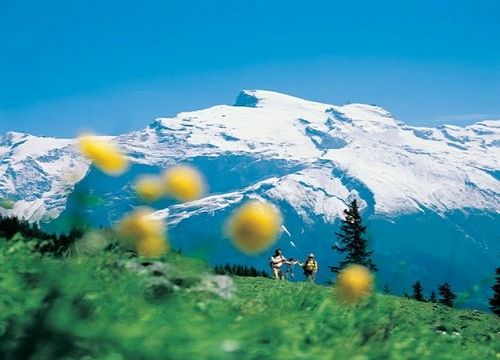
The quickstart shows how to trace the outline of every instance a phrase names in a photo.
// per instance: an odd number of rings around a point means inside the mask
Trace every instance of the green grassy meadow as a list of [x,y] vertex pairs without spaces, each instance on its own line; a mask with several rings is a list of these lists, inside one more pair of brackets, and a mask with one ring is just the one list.
[[8,241],[0,239],[0,355],[4,359],[300,359],[500,359],[500,322],[496,316],[471,310],[455,310],[437,304],[425,303],[388,295],[377,294],[355,306],[344,305],[336,296],[333,288],[305,283],[280,282],[263,278],[234,278],[234,290],[226,297],[200,287],[203,276],[211,271],[203,262],[171,253],[164,256],[161,261],[149,262],[118,250],[91,252],[70,251],[63,257],[44,256],[33,250],[34,242],[16,237]]

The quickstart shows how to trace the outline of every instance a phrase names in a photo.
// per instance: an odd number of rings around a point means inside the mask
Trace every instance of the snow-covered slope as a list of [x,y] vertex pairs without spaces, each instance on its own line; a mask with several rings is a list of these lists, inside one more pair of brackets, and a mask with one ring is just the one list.
[[75,183],[83,178],[90,164],[74,151],[73,140],[59,139],[43,137],[37,137],[20,133],[10,132],[0,137],[0,198],[7,199],[15,202],[12,210],[0,209],[0,213],[6,213],[33,220],[49,219],[57,217],[64,208],[66,204],[67,197],[72,190]]

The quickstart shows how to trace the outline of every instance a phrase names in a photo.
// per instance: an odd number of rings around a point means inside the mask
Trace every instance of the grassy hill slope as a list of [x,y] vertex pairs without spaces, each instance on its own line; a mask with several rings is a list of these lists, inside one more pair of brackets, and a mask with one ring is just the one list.
[[209,271],[203,263],[172,254],[168,255],[159,262],[147,262],[132,258],[121,252],[101,252],[92,255],[72,254],[61,259],[36,254],[30,241],[0,240],[0,352],[4,359],[236,359],[498,359],[500,355],[500,324],[497,317],[472,310],[456,310],[433,304],[421,303],[406,299],[378,294],[355,306],[347,306],[340,302],[332,288],[304,283],[279,282],[262,278],[234,278],[235,289],[220,294],[233,297],[227,300],[203,285],[203,275]]

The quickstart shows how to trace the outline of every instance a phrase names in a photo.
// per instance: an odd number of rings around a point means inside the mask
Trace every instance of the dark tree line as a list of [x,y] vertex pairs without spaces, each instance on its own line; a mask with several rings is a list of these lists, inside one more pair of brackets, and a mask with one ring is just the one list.
[[228,263],[222,265],[217,265],[214,267],[214,271],[216,274],[223,275],[241,276],[250,277],[263,277],[268,278],[269,276],[267,272],[262,270],[259,270],[252,266],[240,265],[232,265]]
[[424,302],[439,303],[445,305],[449,307],[453,307],[456,296],[451,287],[450,283],[442,283],[438,288],[439,299],[435,291],[432,291],[429,297],[425,298],[423,291],[423,287],[420,281],[417,280],[412,286],[412,296],[407,295],[407,297],[419,301]]
[[42,253],[50,253],[59,256],[64,254],[75,241],[81,237],[83,233],[81,230],[75,229],[71,230],[68,234],[62,234],[58,235],[54,234],[50,234],[41,230],[37,224],[33,223],[13,217],[6,217],[0,216],[0,237],[10,241],[17,233],[27,240],[36,240],[35,245],[36,250]]

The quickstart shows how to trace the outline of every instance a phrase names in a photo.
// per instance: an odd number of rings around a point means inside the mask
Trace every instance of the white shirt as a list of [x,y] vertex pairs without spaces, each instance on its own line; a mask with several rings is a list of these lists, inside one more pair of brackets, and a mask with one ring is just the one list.
[[279,268],[286,262],[286,258],[282,255],[277,255],[279,256],[271,256],[270,260],[271,266],[271,267],[275,268]]

